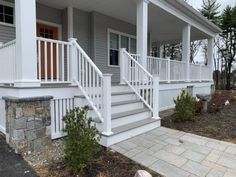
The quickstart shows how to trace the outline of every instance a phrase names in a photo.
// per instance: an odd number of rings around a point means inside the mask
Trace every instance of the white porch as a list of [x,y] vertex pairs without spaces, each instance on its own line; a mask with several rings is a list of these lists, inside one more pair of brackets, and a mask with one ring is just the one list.
[[[128,0],[111,0],[99,0],[95,3],[85,0],[70,1],[58,0],[39,0],[37,1],[52,7],[61,8],[67,8],[67,23],[68,41],[55,40],[40,37],[36,37],[36,1],[34,0],[27,1],[23,0],[17,0],[15,4],[16,20],[16,40],[10,42],[0,47],[0,83],[11,86],[8,93],[5,89],[3,93],[7,93],[11,96],[28,97],[43,95],[47,94],[55,96],[52,105],[56,104],[59,112],[56,117],[56,123],[52,125],[52,131],[56,130],[55,137],[62,136],[60,128],[54,126],[61,125],[62,113],[69,109],[74,108],[68,103],[73,102],[73,105],[82,106],[81,102],[89,104],[94,113],[93,116],[94,120],[104,136],[103,144],[108,146],[116,142],[133,135],[160,126],[159,111],[160,106],[159,99],[161,87],[163,92],[170,87],[175,88],[175,92],[170,91],[164,94],[171,94],[173,98],[180,89],[185,89],[187,85],[196,85],[209,88],[208,93],[212,82],[212,59],[213,37],[217,33],[218,29],[202,19],[199,23],[195,17],[186,17],[181,11],[173,12],[171,1],[167,3],[156,0]],[[112,91],[112,82],[111,73],[104,74],[96,61],[96,55],[92,56],[87,54],[80,44],[80,39],[77,40],[73,38],[75,34],[74,27],[74,19],[73,11],[76,7],[86,11],[96,11],[120,20],[123,20],[136,26],[136,32],[137,44],[136,54],[130,54],[127,49],[118,48],[119,52],[119,66],[117,66],[120,74],[120,83],[125,85],[120,87],[116,91]],[[162,44],[174,42],[182,42],[182,61],[178,61],[167,59],[148,56],[150,52],[149,50],[155,41]],[[208,59],[207,66],[203,65],[196,65],[189,63],[190,53],[190,41],[200,39],[208,39]],[[132,103],[136,103],[135,109],[145,109],[145,116],[137,118],[139,114],[144,112],[134,112],[127,115],[122,112],[112,112],[112,106],[118,106],[128,104],[132,107]],[[130,98],[136,98],[129,100],[118,100],[112,105],[113,94],[117,94],[124,98],[125,92],[131,94]],[[70,87],[63,91],[70,91],[70,98],[67,93],[53,94],[54,88],[64,87],[65,85]],[[141,123],[131,131],[127,127],[128,124],[134,124],[141,121]],[[182,3],[177,2],[174,7],[176,8]],[[55,112],[52,111],[51,117],[55,118]],[[44,87],[51,91],[44,92]],[[116,122],[114,117],[121,118]],[[188,11],[183,6],[182,4],[183,11]],[[164,105],[165,108],[174,105]],[[111,115],[118,113],[121,114],[118,116]],[[73,90],[78,87],[79,92]],[[75,99],[80,98],[76,104]],[[53,111],[56,106],[52,106]],[[126,109],[126,113],[131,111]],[[195,82],[204,82],[199,84]],[[187,14],[191,12],[183,12]],[[103,60],[107,60],[108,56]],[[160,82],[163,83],[160,87]]]

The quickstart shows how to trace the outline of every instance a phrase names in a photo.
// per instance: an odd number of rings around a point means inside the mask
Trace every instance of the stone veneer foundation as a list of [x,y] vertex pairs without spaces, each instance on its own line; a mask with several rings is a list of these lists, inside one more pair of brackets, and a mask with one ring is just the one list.
[[44,145],[50,145],[51,141],[51,128],[50,105],[50,100],[54,97],[48,96],[44,97],[25,98],[5,97],[2,98],[5,100],[6,108],[6,139],[9,145],[14,148],[16,153],[23,153],[29,151],[37,151],[41,149]]

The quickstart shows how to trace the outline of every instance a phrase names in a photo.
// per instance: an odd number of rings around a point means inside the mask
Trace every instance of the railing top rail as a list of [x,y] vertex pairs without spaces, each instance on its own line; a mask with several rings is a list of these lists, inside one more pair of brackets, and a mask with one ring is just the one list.
[[72,43],[69,42],[57,40],[44,38],[41,37],[37,37],[37,40],[48,42],[57,43],[66,45],[70,45]]
[[132,55],[130,55],[125,49],[124,52],[127,56],[129,56],[132,61],[135,62],[136,65],[142,69],[145,74],[147,74],[150,78],[154,78],[153,77],[143,66],[132,57]]
[[81,54],[85,57],[91,66],[93,67],[100,77],[103,77],[103,75],[99,68],[97,67],[87,54],[78,44],[76,41],[72,41],[78,49],[79,51],[80,49]]
[[170,62],[183,64],[186,64],[186,62],[184,61],[172,60],[170,60]]
[[6,43],[1,46],[0,45],[0,49],[7,47],[16,43],[16,40],[12,40],[12,41]]
[[147,57],[148,59],[159,60],[166,61],[166,62],[170,59],[164,58],[157,57],[149,56]]

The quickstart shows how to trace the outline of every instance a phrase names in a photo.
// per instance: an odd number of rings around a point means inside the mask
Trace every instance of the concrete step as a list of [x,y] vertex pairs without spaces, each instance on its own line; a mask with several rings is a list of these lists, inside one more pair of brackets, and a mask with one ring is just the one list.
[[149,131],[156,128],[160,127],[160,123],[161,123],[160,119],[158,120],[150,118],[146,118],[146,119],[128,124],[114,128],[112,130],[113,134],[109,136],[102,135],[102,137],[100,143],[101,144],[104,146],[108,147],[112,145],[122,141],[138,135]]

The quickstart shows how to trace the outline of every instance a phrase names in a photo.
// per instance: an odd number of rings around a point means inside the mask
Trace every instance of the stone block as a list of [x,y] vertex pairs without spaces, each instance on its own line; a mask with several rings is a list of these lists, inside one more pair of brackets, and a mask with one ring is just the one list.
[[46,129],[46,136],[51,136],[51,126],[47,126]]
[[37,139],[36,131],[34,130],[30,130],[25,132],[26,138],[29,142],[30,141]]
[[[22,108],[15,108],[15,115],[16,119],[21,118],[23,116],[23,112]],[[13,109],[9,110],[12,111],[12,110]],[[11,114],[11,113],[10,112],[10,114]]]
[[35,121],[31,121],[27,122],[27,130],[30,130],[35,129]]
[[16,130],[25,129],[26,127],[27,118],[23,117],[22,117],[18,119],[15,119],[14,127]]
[[46,136],[46,127],[42,127],[44,128],[40,128],[35,130],[37,138],[41,138]]
[[205,155],[199,153],[189,150],[185,152],[181,155],[184,157],[190,160],[197,162],[201,162],[205,157]]
[[23,109],[23,113],[25,117],[30,117],[35,115],[35,108],[32,104],[31,106],[28,106]]
[[188,161],[182,168],[184,170],[197,176],[203,177],[207,175],[209,173],[210,169],[209,167],[202,165],[198,163],[192,161]]
[[24,130],[13,130],[13,135],[12,136],[13,140],[15,140],[16,141],[25,139],[25,135]]

